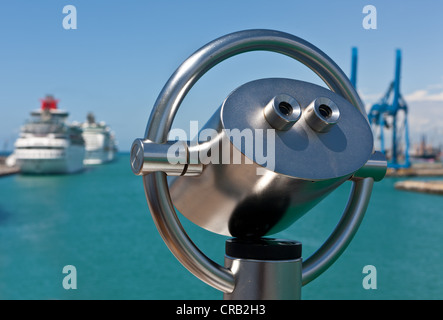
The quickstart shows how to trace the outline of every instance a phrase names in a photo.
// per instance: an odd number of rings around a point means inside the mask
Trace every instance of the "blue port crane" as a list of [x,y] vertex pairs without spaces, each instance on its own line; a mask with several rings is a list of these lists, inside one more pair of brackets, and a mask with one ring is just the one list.
[[351,71],[350,80],[355,89],[356,87],[357,69],[358,53],[358,49],[355,47],[353,47],[352,50],[351,67]]
[[[401,64],[401,50],[397,49],[396,52],[395,77],[391,83],[386,93],[379,102],[373,105],[370,110],[368,116],[369,121],[373,127],[379,127],[380,135],[381,150],[386,153],[384,132],[386,128],[391,131],[391,156],[387,166],[394,169],[405,168],[409,168],[411,165],[409,155],[408,109],[407,105],[400,92]],[[403,122],[398,121],[402,112],[403,114]]]
[[[408,107],[400,92],[401,64],[401,50],[396,49],[395,78],[390,84],[386,94],[376,103],[371,106],[368,114],[368,118],[375,136],[379,138],[381,151],[386,155],[385,138],[385,131],[391,132],[391,153],[388,162],[388,167],[393,169],[408,168],[411,166],[409,155],[409,140],[408,117]],[[356,88],[357,62],[357,48],[353,47],[352,52],[351,72],[350,81]]]

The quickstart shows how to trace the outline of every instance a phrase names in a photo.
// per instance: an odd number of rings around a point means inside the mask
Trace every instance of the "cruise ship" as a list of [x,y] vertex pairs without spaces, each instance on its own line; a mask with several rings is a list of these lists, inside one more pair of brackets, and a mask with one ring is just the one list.
[[114,160],[117,150],[116,143],[114,135],[109,126],[103,121],[97,123],[93,114],[89,113],[87,116],[87,121],[82,124],[83,134],[83,139],[85,140],[86,152],[84,162],[85,165],[93,165],[106,163]]
[[46,98],[41,100],[41,110],[36,110],[31,112],[31,117],[21,129],[21,133],[15,144],[15,149],[12,157],[15,163],[20,169],[20,173],[39,174],[75,173],[84,169],[85,144],[82,135],[82,130],[80,126],[66,123],[69,115],[68,111],[58,110],[57,105],[58,101],[52,96],[48,95]]

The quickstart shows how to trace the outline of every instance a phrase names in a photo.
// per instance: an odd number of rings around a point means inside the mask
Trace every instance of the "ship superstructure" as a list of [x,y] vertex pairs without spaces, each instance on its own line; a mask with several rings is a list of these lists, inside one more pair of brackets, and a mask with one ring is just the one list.
[[71,173],[81,171],[84,167],[83,163],[85,154],[85,143],[82,134],[82,129],[80,126],[67,123],[69,112],[57,108],[58,101],[52,96],[48,95],[46,98],[41,100],[41,108],[31,112],[31,118],[21,129],[20,136],[15,143],[15,150],[13,156],[17,165],[22,173],[46,174],[59,173]]
[[117,150],[115,137],[109,126],[104,121],[96,122],[95,117],[91,112],[87,116],[87,121],[82,124],[83,133],[83,137],[85,141],[86,151],[84,163],[87,165],[92,165],[106,163],[114,160]]

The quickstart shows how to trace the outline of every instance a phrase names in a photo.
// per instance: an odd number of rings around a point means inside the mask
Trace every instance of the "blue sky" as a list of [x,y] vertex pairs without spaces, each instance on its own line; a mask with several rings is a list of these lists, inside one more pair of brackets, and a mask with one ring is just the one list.
[[[417,141],[421,133],[426,133],[431,143],[443,142],[443,80],[443,43],[440,39],[443,29],[443,2],[434,0],[414,1],[397,0],[379,1],[342,0],[338,1],[298,1],[294,0],[254,1],[178,1],[30,0],[1,1],[0,8],[0,152],[8,140],[8,149],[12,149],[12,143],[31,110],[39,107],[39,99],[50,93],[60,100],[60,107],[70,111],[70,120],[83,121],[89,111],[94,112],[97,119],[106,121],[116,133],[120,150],[128,151],[134,138],[142,137],[153,105],[163,86],[174,71],[190,54],[211,40],[228,33],[245,29],[262,28],[289,32],[311,42],[330,56],[349,75],[352,46],[358,46],[359,58],[357,86],[363,100],[369,105],[379,99],[393,79],[395,50],[401,48],[403,55],[401,90],[409,105],[412,140]],[[263,77],[286,77],[321,83],[312,73],[297,62],[273,53],[254,52],[237,56],[217,66],[201,79],[188,95],[179,111],[174,126],[188,128],[190,120],[198,120],[202,125],[232,90],[246,82]],[[362,27],[363,7],[370,4],[377,8],[377,30],[366,30]],[[61,26],[64,16],[62,12],[64,5],[74,5],[77,10],[77,30],[66,30]]]

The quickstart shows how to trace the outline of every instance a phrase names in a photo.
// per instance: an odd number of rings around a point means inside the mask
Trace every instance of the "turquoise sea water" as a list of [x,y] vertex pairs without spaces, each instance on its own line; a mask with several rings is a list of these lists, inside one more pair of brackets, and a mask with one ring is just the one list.
[[[81,174],[50,176],[27,176],[17,175],[0,178],[0,299],[222,299],[222,294],[198,280],[176,261],[158,234],[148,211],[141,179],[131,173],[128,154],[120,154],[117,162],[90,168]],[[392,185],[400,179],[387,178],[375,186],[372,199],[365,218],[354,240],[339,260],[324,274],[303,288],[302,299],[443,299],[443,197],[439,196],[398,191]],[[337,222],[347,200],[350,184],[346,183],[289,229],[276,236],[303,242],[303,256],[307,257],[315,251],[330,233]],[[184,226],[196,244],[210,257],[219,263],[223,263],[225,237],[212,234],[183,219]],[[374,265],[377,271],[377,290],[365,290],[361,284],[365,276],[362,272],[364,265]],[[77,290],[63,289],[63,268],[67,265],[74,265],[77,271]]]

